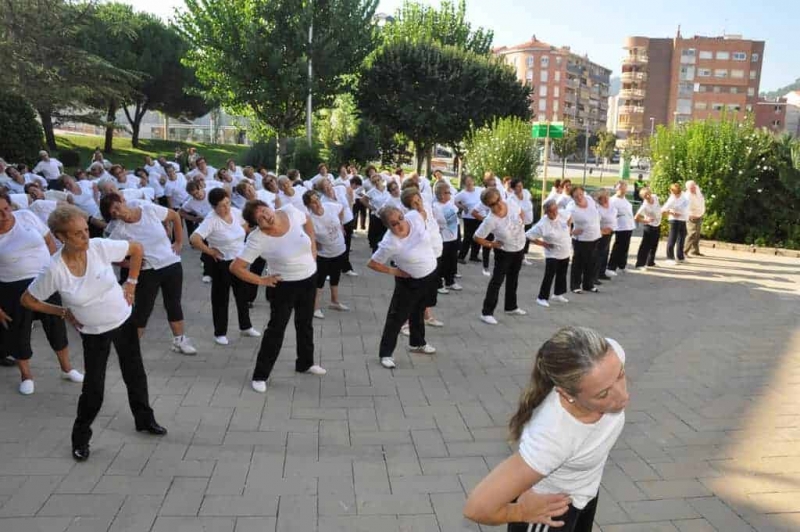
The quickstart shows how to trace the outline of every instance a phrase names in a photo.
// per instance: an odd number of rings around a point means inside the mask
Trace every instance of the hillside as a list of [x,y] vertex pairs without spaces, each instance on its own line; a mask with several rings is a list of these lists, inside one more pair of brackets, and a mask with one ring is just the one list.
[[800,90],[800,77],[793,82],[793,83],[786,86],[773,91],[767,92],[762,92],[761,96],[769,100],[773,100],[779,97],[783,96],[789,92]]

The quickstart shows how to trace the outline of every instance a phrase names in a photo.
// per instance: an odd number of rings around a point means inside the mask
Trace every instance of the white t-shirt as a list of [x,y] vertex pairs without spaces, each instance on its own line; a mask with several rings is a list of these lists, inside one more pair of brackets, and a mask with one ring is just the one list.
[[291,196],[286,195],[283,191],[279,191],[277,195],[281,206],[291,205],[293,206],[302,213],[307,213],[307,210],[303,202],[303,194],[307,191],[305,187],[294,188],[294,194]]
[[206,182],[212,181],[217,173],[217,169],[212,166],[207,164],[205,173],[201,172],[199,168],[196,168],[187,174],[186,178],[190,180],[194,180],[198,177],[202,177]]
[[508,194],[508,200],[516,202],[522,211],[524,225],[528,225],[533,223],[533,206],[530,193],[527,189],[523,189],[522,193],[523,197],[521,200],[514,191]]
[[317,246],[317,251],[319,256],[327,258],[335,258],[345,253],[346,249],[342,224],[340,220],[339,216],[343,209],[339,203],[331,202],[326,202],[323,206],[324,211],[321,216],[317,216],[313,212],[309,211],[309,217],[313,224]]
[[668,215],[668,221],[688,221],[689,205],[689,200],[683,195],[677,197],[671,193],[668,199],[662,207],[662,212],[666,212],[671,210],[675,212],[675,215],[671,214]]
[[49,232],[47,226],[31,211],[16,211],[11,213],[15,219],[15,223],[11,230],[6,233],[0,235],[0,282],[8,283],[33,278],[43,271],[50,262],[50,254],[44,238]]
[[425,226],[428,232],[434,254],[437,259],[443,254],[443,240],[440,229],[431,205],[424,204],[424,208],[426,212]]
[[39,185],[43,190],[47,188],[48,184],[46,179],[38,175],[29,172],[24,175],[24,179],[26,184],[31,183],[35,183]]
[[265,189],[261,189],[256,191],[256,195],[257,199],[267,204],[271,209],[275,210],[275,202],[276,194],[273,193]]
[[308,278],[316,272],[316,263],[311,250],[311,240],[303,227],[307,219],[307,215],[291,205],[286,205],[275,211],[285,213],[289,218],[290,225],[288,230],[282,237],[271,236],[258,229],[250,233],[244,248],[238,257],[248,263],[252,263],[260,256],[267,260],[269,267],[270,274],[281,276],[283,281],[300,281]]
[[381,208],[383,208],[391,197],[390,193],[385,189],[381,191],[374,187],[365,192],[369,202],[369,206],[373,213],[376,217]]
[[474,236],[485,239],[490,234],[494,234],[495,240],[502,243],[501,250],[508,252],[517,252],[524,248],[526,240],[524,229],[524,225],[520,215],[521,211],[519,206],[516,202],[511,201],[506,202],[507,208],[507,213],[505,217],[499,217],[490,211],[479,227],[475,232]]
[[125,180],[126,181],[122,182],[115,178],[113,181],[120,192],[129,189],[135,189],[139,188],[139,184],[138,177],[129,173],[125,175]]
[[348,200],[347,191],[343,186],[336,186],[332,188],[336,197],[335,200],[321,193],[322,201],[325,203],[337,203],[343,207],[343,224],[347,224],[354,219],[353,212]]
[[443,242],[451,242],[457,239],[458,231],[458,210],[452,201],[445,203],[434,201],[432,208],[433,212],[440,231],[441,237]]
[[471,212],[481,205],[480,197],[483,190],[481,187],[476,187],[471,191],[463,190],[457,193],[453,199],[456,204],[462,204],[465,208],[462,215],[464,219],[475,219]]
[[165,178],[165,185],[166,183],[166,178],[162,174],[157,171],[153,171],[148,173],[148,186],[153,189],[156,198],[160,198],[165,196],[165,192],[164,185],[161,184],[161,180]]
[[699,188],[697,193],[693,194],[688,191],[684,191],[683,196],[689,200],[688,216],[693,217],[702,217],[705,213],[705,198],[699,190]]
[[560,214],[554,221],[546,216],[542,218],[526,232],[526,236],[530,239],[539,239],[553,246],[552,248],[544,248],[544,257],[561,260],[569,258],[572,250],[572,246],[570,232],[567,218]]
[[48,161],[40,160],[31,171],[35,174],[42,173],[48,181],[52,181],[58,179],[61,174],[61,169],[63,165],[56,159],[51,157]]
[[[573,238],[576,240],[589,242],[597,240],[601,237],[600,226],[600,215],[595,202],[592,197],[586,196],[587,208],[579,208],[574,202],[570,203],[566,210],[566,215],[572,218],[573,228]],[[574,235],[574,230],[582,230],[581,235]]]
[[28,195],[23,193],[21,194],[17,194],[11,193],[9,195],[12,204],[16,205],[19,209],[27,209],[30,203],[30,199]]
[[379,244],[378,248],[371,258],[375,261],[384,264],[393,259],[399,268],[409,274],[412,278],[421,279],[431,274],[437,267],[437,260],[430,241],[430,236],[421,215],[416,210],[405,214],[405,220],[410,224],[410,234],[404,238],[397,237],[389,230],[387,231]]
[[61,258],[61,251],[56,252],[46,269],[34,281],[28,288],[29,293],[43,302],[54,293],[59,292],[64,306],[69,309],[83,326],[80,331],[85,334],[100,334],[117,328],[127,320],[131,313],[131,307],[127,302],[113,270],[112,263],[124,261],[128,251],[128,242],[96,238],[90,240],[87,256],[86,272],[83,277],[75,277]]
[[126,201],[137,200],[142,200],[151,201],[155,198],[155,194],[153,189],[149,187],[144,187],[142,188],[128,188],[120,190],[120,194],[124,197]]
[[660,205],[657,196],[653,194],[650,198],[654,201],[651,203],[643,199],[641,206],[637,212],[636,216],[642,216],[646,218],[650,218],[652,220],[645,225],[656,227],[660,226],[662,218],[662,214]]
[[46,225],[49,215],[58,207],[58,202],[54,200],[41,199],[43,200],[35,200],[30,204],[29,209],[32,212]]
[[617,212],[615,208],[609,204],[609,207],[604,207],[599,204],[596,205],[598,212],[600,216],[600,225],[601,229],[608,228],[612,230],[616,230],[617,216]]
[[170,203],[173,208],[179,208],[188,200],[190,196],[186,191],[186,186],[187,184],[185,178],[182,174],[177,174],[175,180],[171,180],[167,179],[164,189],[165,196],[170,200]]
[[243,221],[241,210],[232,206],[230,210],[232,221],[230,224],[217,215],[216,211],[213,211],[207,215],[197,228],[194,233],[200,235],[203,239],[207,241],[207,245],[220,251],[223,255],[223,260],[232,260],[238,256],[244,247],[246,233],[243,226],[245,222]]
[[204,218],[214,210],[208,200],[208,194],[206,191],[204,198],[199,200],[194,198],[193,196],[189,196],[187,200],[181,205],[181,210],[182,210],[191,215]]
[[1,185],[8,189],[9,193],[20,194],[25,194],[24,188],[25,184],[24,182],[21,184],[9,178],[2,183]]
[[85,212],[91,217],[98,218],[100,214],[98,205],[94,196],[93,182],[84,180],[77,181],[77,185],[81,190],[81,194],[70,194],[73,200],[73,204]]
[[[537,493],[548,494],[564,493],[572,497],[572,505],[581,510],[597,495],[608,455],[623,430],[625,419],[624,411],[617,413],[605,413],[596,423],[582,423],[566,411],[560,401],[558,392],[552,390],[534,411],[530,421],[525,425],[519,444],[519,453],[528,466],[545,477],[531,489]],[[620,345],[612,339],[606,339],[624,365],[626,355]]]
[[614,195],[609,200],[611,206],[613,206],[617,211],[617,224],[616,231],[631,231],[636,228],[633,214],[632,205],[625,197],[621,197]]
[[160,269],[179,262],[182,258],[173,251],[170,240],[162,223],[166,220],[169,210],[162,206],[150,203],[141,203],[137,206],[141,211],[141,217],[139,221],[131,223],[118,220],[108,237],[116,240],[135,241],[141,243],[144,251],[144,258],[142,264],[142,269]]

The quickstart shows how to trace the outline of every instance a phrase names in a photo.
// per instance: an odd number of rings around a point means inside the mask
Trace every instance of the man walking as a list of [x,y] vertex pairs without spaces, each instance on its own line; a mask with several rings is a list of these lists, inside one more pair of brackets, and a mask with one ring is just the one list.
[[687,226],[687,235],[684,252],[687,256],[691,253],[696,256],[703,256],[700,250],[699,245],[701,234],[702,222],[705,211],[705,200],[700,189],[694,181],[691,180],[686,182],[684,195],[689,201],[689,208]]

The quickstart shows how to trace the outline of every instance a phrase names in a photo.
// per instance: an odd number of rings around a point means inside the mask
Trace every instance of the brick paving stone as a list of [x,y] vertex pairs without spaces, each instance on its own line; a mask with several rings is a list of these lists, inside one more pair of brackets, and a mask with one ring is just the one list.
[[[364,238],[355,238],[353,259],[361,277],[341,281],[342,298],[353,306],[351,313],[330,313],[315,328],[317,356],[330,372],[323,378],[294,374],[295,337],[290,328],[266,395],[253,393],[248,384],[259,340],[235,338],[227,349],[212,345],[208,290],[200,281],[196,251],[184,250],[184,305],[188,332],[200,350],[198,357],[182,357],[164,348],[169,335],[163,308],[156,307],[142,345],[155,417],[171,431],[164,439],[135,434],[116,357],[109,359],[105,403],[95,423],[90,461],[76,465],[69,456],[69,435],[80,388],[60,381],[55,357],[36,357],[37,394],[23,398],[16,393],[14,371],[0,371],[0,531],[245,532],[301,529],[337,532],[504,530],[500,527],[478,527],[461,517],[465,495],[514,449],[507,444],[507,422],[528,379],[534,353],[543,340],[563,323],[585,323],[619,340],[626,349],[632,397],[623,434],[611,454],[601,486],[596,531],[800,531],[796,496],[800,482],[800,327],[800,276],[795,259],[714,250],[679,267],[621,274],[595,296],[574,296],[568,306],[539,309],[532,304],[542,274],[541,259],[523,270],[518,297],[531,314],[523,318],[500,317],[500,326],[487,327],[470,314],[482,298],[486,282],[475,265],[462,266],[464,292],[441,297],[435,312],[447,327],[425,331],[438,353],[433,356],[409,355],[402,337],[395,354],[399,368],[389,372],[378,364],[376,353],[392,280],[364,269],[367,258]],[[265,325],[269,312],[261,294],[252,313],[255,326]],[[50,352],[40,328],[33,335],[34,351]],[[74,361],[80,366],[80,338],[70,329]]]

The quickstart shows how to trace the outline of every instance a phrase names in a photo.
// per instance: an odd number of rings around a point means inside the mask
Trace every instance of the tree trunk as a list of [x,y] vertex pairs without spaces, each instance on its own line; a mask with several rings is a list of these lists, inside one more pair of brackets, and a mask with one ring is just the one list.
[[141,121],[136,121],[131,125],[132,133],[132,147],[139,148],[139,143],[140,127]]
[[566,162],[566,157],[563,157],[562,160],[562,177],[561,175],[562,182],[565,178]]
[[285,172],[281,170],[281,166],[285,158],[285,154],[284,152],[286,148],[287,138],[283,134],[279,133],[276,138],[276,149],[275,174],[281,174]]
[[104,150],[103,148],[104,153],[109,154],[113,152],[113,137],[116,113],[117,107],[116,102],[110,102],[108,108],[107,113],[105,137]]
[[51,152],[57,150],[57,146],[54,132],[54,128],[51,111],[49,110],[42,110],[38,110],[43,128],[47,147]]
[[430,179],[432,166],[433,150],[432,146],[426,149],[426,175],[425,175],[427,179]]
[[422,172],[422,166],[424,158],[425,153],[425,149],[423,145],[419,143],[415,142],[416,162],[416,170],[418,174]]

